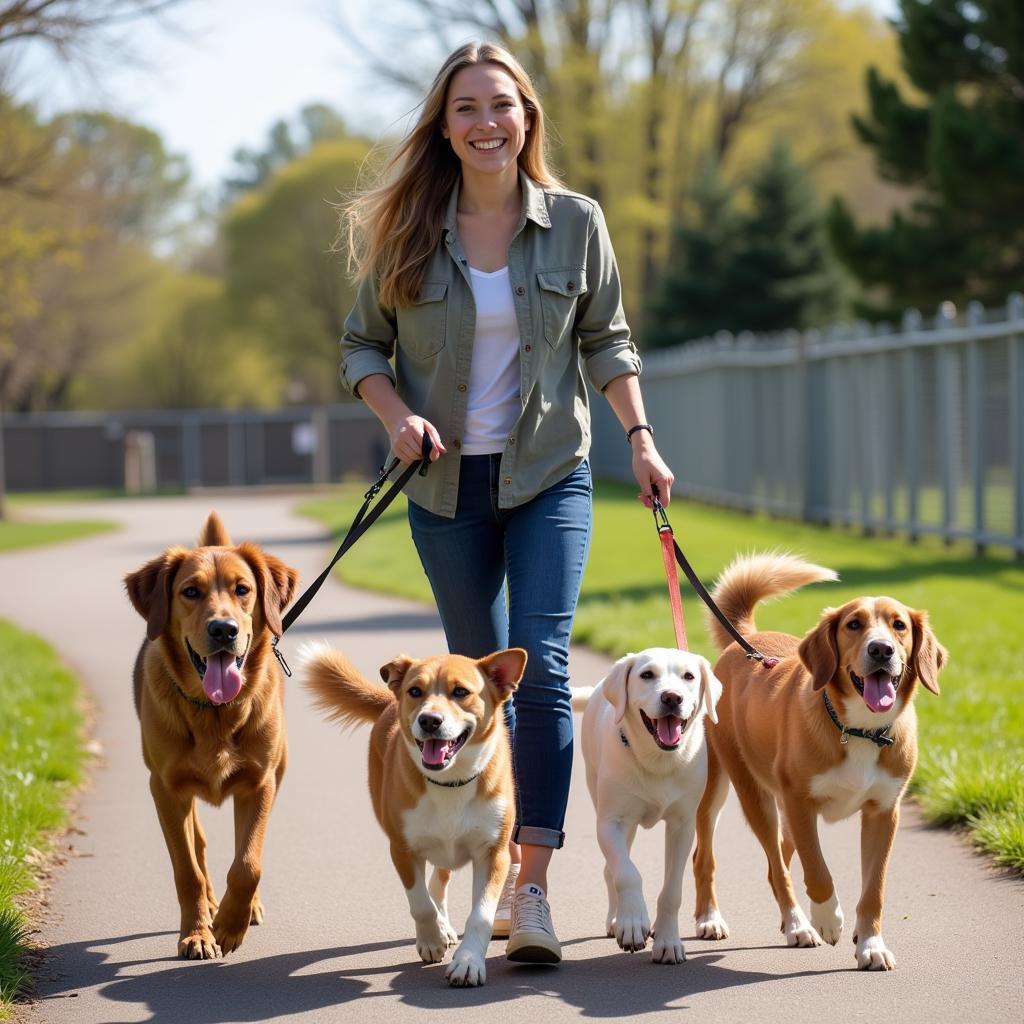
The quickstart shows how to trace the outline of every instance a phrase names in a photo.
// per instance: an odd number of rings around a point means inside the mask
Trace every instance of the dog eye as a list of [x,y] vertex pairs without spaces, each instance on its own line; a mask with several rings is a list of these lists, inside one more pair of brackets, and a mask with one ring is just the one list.
[[907,628],[906,624],[900,619],[896,619],[893,623],[893,628],[898,631],[905,631]]
[[245,596],[251,592],[251,588],[247,584],[241,583],[236,586],[235,591],[238,596]]
[[683,679],[688,681],[692,681],[695,677],[693,673],[688,671],[683,674]]
[[639,676],[643,679],[651,679],[655,678],[655,674],[653,671],[648,669],[641,672]]
[[854,631],[859,630],[863,627],[859,620],[853,619],[855,620],[850,620],[847,624],[847,628]]
[[185,597],[189,599],[196,599],[199,595],[199,588],[193,585],[191,585],[183,589],[182,594]]
[[422,696],[422,690],[418,687],[414,686],[409,688],[407,692],[410,697],[418,698],[418,697]]
[[467,688],[460,686],[454,688],[452,692],[453,697],[460,699],[469,695],[470,692]]

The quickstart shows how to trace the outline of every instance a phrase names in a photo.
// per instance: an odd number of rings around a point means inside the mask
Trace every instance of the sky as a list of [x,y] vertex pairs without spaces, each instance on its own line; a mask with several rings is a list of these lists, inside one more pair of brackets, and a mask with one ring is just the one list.
[[[65,109],[102,108],[158,131],[169,152],[187,157],[197,186],[212,190],[230,172],[237,147],[263,148],[270,127],[277,119],[293,117],[306,103],[325,102],[339,110],[353,128],[375,139],[402,131],[414,101],[410,96],[372,84],[360,59],[359,47],[343,36],[330,12],[342,11],[346,21],[373,40],[372,30],[402,9],[391,0],[186,0],[167,17],[176,29],[169,30],[150,20],[131,23],[124,31],[124,53],[135,59],[97,63],[95,75],[73,72],[41,47],[26,51],[18,65],[19,97],[33,100],[47,116]],[[889,14],[895,7],[895,0],[867,0],[876,9]],[[401,54],[398,59],[422,58],[432,44],[425,42],[415,55]]]

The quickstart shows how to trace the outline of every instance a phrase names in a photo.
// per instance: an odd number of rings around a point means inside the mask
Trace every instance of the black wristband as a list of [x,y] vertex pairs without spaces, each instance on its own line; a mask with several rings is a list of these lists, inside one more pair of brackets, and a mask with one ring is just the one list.
[[652,425],[648,423],[640,423],[630,428],[626,433],[626,438],[627,444],[631,446],[631,439],[633,434],[639,431],[646,430],[651,434],[652,440],[654,437],[654,429]]

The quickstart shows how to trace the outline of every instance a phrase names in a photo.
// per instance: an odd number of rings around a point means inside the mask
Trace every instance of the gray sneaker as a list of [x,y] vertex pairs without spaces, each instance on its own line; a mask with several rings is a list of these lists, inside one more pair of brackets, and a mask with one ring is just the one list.
[[512,909],[520,866],[519,864],[511,864],[497,906],[492,931],[492,938],[508,938],[511,931],[511,925]]
[[507,959],[516,962],[553,964],[561,961],[561,948],[554,931],[551,918],[550,908],[543,889],[527,882],[516,890],[512,908],[511,932],[506,953]]

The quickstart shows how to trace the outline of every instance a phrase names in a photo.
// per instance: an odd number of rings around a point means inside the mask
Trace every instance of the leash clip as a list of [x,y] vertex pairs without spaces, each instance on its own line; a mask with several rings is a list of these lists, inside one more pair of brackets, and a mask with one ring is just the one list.
[[840,741],[841,745],[848,745],[849,741],[849,734],[846,727],[844,725],[841,729],[841,734]]
[[275,636],[272,640],[272,651],[275,657],[278,661],[287,678],[292,678],[292,672],[283,654],[278,646],[280,637]]
[[670,534],[673,532],[664,507],[657,496],[657,488],[655,484],[652,488],[654,495],[652,499],[652,511],[656,527],[659,533],[667,530]]

